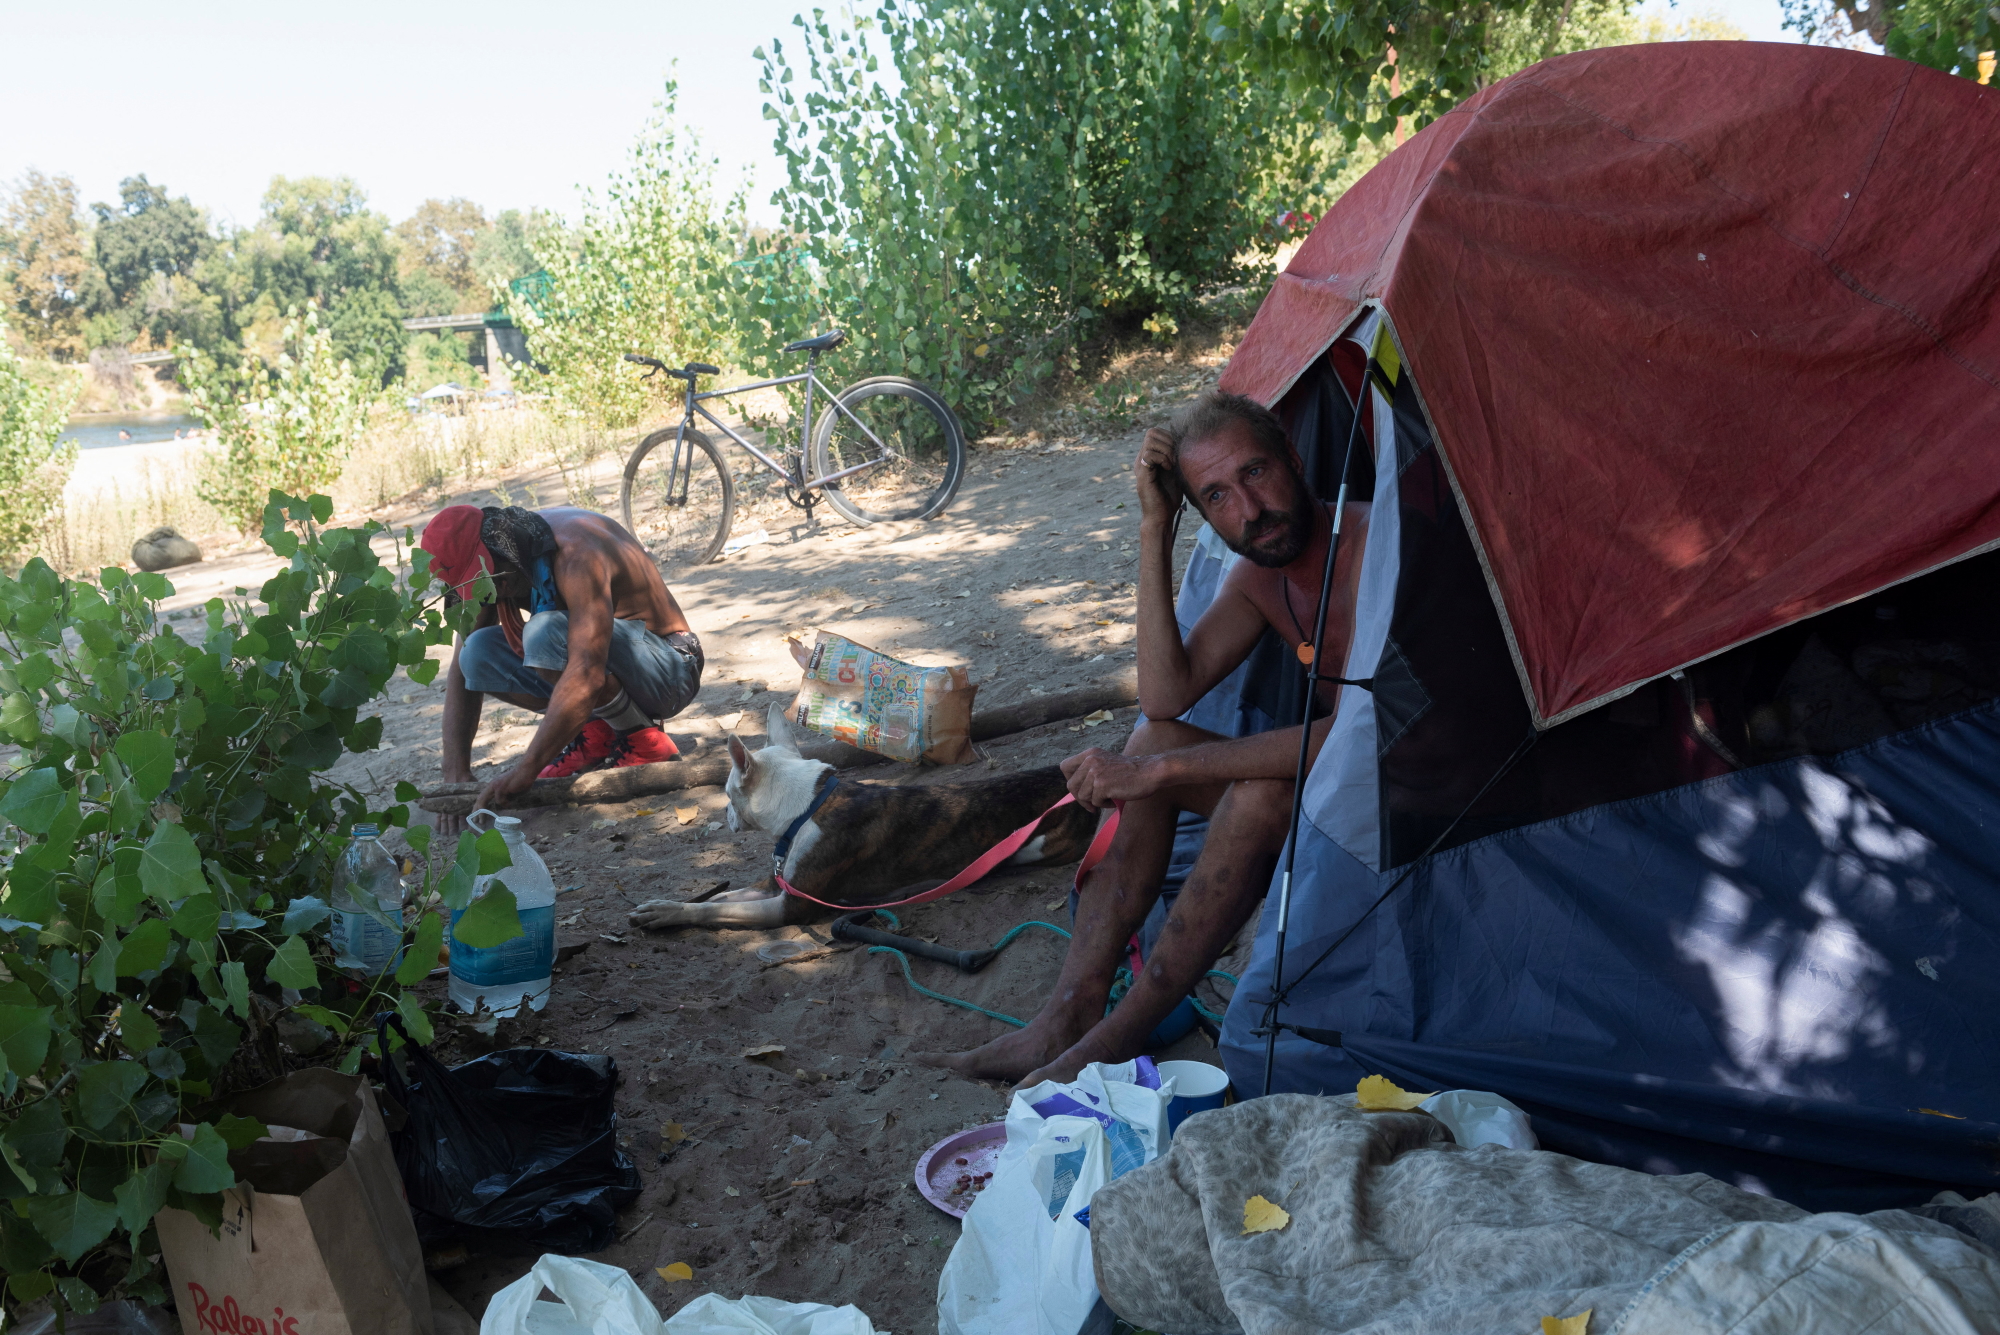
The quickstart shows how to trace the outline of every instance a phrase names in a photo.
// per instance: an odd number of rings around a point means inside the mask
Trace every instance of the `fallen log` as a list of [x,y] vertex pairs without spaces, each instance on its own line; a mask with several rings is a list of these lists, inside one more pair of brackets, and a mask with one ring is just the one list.
[[[537,779],[514,804],[515,808],[619,802],[688,788],[719,785],[726,781],[730,766],[726,753],[587,773],[568,779]],[[1136,673],[1130,668],[1087,686],[1041,696],[973,715],[970,732],[974,741],[984,741],[1106,709],[1122,708],[1136,702]],[[440,815],[463,815],[471,811],[473,800],[483,786],[477,782],[433,785],[419,800],[419,808]],[[821,741],[802,745],[802,755],[844,769],[886,763],[887,758],[839,742]]]

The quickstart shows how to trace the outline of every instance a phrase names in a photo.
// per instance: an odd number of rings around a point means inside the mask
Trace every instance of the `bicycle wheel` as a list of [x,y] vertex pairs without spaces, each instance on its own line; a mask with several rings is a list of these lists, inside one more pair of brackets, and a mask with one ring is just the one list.
[[715,557],[729,535],[735,503],[734,483],[714,445],[700,432],[688,429],[681,449],[675,450],[677,428],[667,428],[645,437],[627,461],[621,487],[621,510],[625,527],[652,555],[665,573],[704,565]]
[[861,470],[824,486],[823,495],[830,505],[850,521],[863,525],[884,521],[929,518],[944,512],[962,481],[965,450],[963,432],[952,410],[937,394],[916,381],[886,376],[867,379],[844,389],[816,424],[812,445],[812,477],[819,478],[857,468]]

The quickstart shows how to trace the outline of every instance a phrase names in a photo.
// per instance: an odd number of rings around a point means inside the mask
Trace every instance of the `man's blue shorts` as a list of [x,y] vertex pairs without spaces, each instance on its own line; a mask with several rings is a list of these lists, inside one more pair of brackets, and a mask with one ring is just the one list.
[[[457,660],[468,689],[481,693],[526,695],[548,699],[554,687],[532,669],[562,670],[568,662],[568,613],[554,610],[535,613],[524,625],[522,654],[514,655],[500,626],[481,627],[466,638]],[[639,620],[616,619],[606,668],[642,710],[657,721],[674,717],[691,703],[700,687],[700,668],[693,654],[667,642]]]

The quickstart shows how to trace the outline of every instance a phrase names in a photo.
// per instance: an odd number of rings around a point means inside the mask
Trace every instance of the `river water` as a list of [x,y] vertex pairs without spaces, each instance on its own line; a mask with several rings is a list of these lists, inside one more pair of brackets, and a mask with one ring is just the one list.
[[88,450],[173,440],[177,432],[184,434],[200,429],[201,423],[193,416],[173,414],[89,414],[71,418],[60,439],[76,441],[80,449]]

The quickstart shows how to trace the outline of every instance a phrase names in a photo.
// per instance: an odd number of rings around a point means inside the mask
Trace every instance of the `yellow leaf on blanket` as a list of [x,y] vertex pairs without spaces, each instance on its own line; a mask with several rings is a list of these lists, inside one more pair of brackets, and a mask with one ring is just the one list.
[[1245,1204],[1243,1235],[1247,1235],[1282,1230],[1290,1223],[1290,1214],[1261,1195],[1253,1195]]
[[1587,1309],[1580,1313],[1569,1317],[1561,1318],[1545,1316],[1541,1318],[1541,1335],[1587,1335],[1589,1319],[1594,1309]]
[[670,1283],[690,1280],[694,1277],[692,1268],[686,1262],[676,1262],[665,1266],[657,1267],[656,1272],[662,1279]]
[[1357,1106],[1363,1110],[1413,1110],[1433,1095],[1428,1093],[1412,1093],[1402,1089],[1386,1078],[1378,1075],[1362,1077],[1357,1086]]
[[1920,1113],[1955,1120],[1966,1120],[1963,1116],[1925,1107],[1921,1107],[1916,1110]]
[[688,825],[698,819],[701,813],[699,807],[695,806],[675,807],[675,815],[681,825]]

